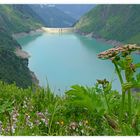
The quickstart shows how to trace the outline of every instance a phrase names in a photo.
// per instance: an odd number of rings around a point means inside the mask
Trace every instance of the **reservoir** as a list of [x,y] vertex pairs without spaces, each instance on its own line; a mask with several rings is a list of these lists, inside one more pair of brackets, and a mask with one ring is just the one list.
[[97,79],[102,79],[106,78],[108,80],[113,82],[113,89],[120,89],[120,85],[118,81],[117,77],[115,73],[113,64],[108,60],[102,60],[98,59],[97,55],[99,53],[112,47],[112,46],[96,40],[97,39],[92,39],[73,33],[62,33],[64,34],[57,33],[53,34],[47,33],[43,33],[36,35],[30,35],[21,37],[17,40],[22,47],[22,49],[29,53],[30,56],[29,61],[29,69],[35,73],[39,81],[40,86],[46,87],[47,83],[48,82],[52,90],[56,92],[62,92],[69,89],[73,85],[77,84],[87,86],[94,86]]

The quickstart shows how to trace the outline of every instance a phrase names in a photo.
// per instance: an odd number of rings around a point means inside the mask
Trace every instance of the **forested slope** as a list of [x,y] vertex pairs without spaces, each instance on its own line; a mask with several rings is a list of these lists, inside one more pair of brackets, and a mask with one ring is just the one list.
[[115,40],[127,43],[135,43],[140,44],[140,15],[139,17],[140,9],[140,5],[99,5],[97,6],[82,17],[76,25],[76,28],[82,32],[88,33],[92,33],[96,36],[104,38],[108,40]]
[[15,50],[18,46],[20,49],[20,45],[17,42],[17,41],[12,38],[12,34],[14,33],[23,32],[28,32],[32,30],[40,28],[43,25],[38,17],[32,10],[28,5],[0,5],[0,80],[4,81],[8,83],[15,83],[20,87],[26,88],[27,87],[32,85],[33,84],[32,77],[30,71],[28,67],[28,59],[24,59],[16,56],[15,51]]

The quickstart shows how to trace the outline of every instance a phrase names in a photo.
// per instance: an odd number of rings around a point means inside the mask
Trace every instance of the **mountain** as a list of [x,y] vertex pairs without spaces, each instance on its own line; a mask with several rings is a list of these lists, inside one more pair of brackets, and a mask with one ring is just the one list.
[[54,6],[55,5],[30,5],[31,9],[38,15],[46,26],[51,27],[69,27],[73,25],[76,21],[74,18],[67,14],[62,11]]
[[92,4],[58,4],[54,5],[54,6],[70,16],[76,19],[77,20],[83,15],[93,8],[94,7],[96,6]]
[[[24,32],[38,28],[41,26],[41,22],[39,20],[40,20],[38,16],[36,15],[28,5],[0,5],[0,28],[8,31],[9,33]],[[38,17],[38,19],[36,18]]]
[[8,83],[16,83],[17,86],[25,88],[32,85],[33,83],[33,79],[32,74],[34,73],[31,73],[28,67],[28,60],[27,58],[23,58],[16,56],[15,51],[16,48],[21,48],[17,41],[13,39],[12,35],[13,33],[24,32],[28,32],[31,30],[33,30],[41,27],[43,25],[42,24],[38,16],[39,15],[36,15],[28,5],[0,5],[0,80],[1,80]]
[[95,36],[101,37],[106,39],[109,40],[115,40],[120,41],[126,43],[135,43],[140,44],[140,15],[139,17],[140,9],[140,5],[98,5],[83,16],[76,25],[75,27],[81,32],[87,33],[91,33]]

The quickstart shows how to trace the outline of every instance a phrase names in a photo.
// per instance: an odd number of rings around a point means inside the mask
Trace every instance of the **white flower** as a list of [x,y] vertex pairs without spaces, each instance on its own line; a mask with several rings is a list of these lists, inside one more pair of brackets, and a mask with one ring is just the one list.
[[33,124],[34,123],[30,122],[30,128],[33,128]]
[[12,127],[15,128],[17,127],[15,122]]
[[33,127],[33,123],[32,122],[28,122],[27,124],[30,128],[31,130]]
[[40,119],[44,122],[46,121],[44,118]]
[[78,127],[77,123],[75,122],[71,122],[70,124],[70,128],[74,130]]
[[15,133],[15,129],[12,125],[12,133]]
[[48,125],[48,120],[45,120],[45,125]]
[[59,125],[61,123],[57,122],[55,123]]
[[80,126],[82,126],[82,122],[80,120],[79,125]]
[[23,108],[27,108],[27,105],[25,104],[24,103]]
[[46,108],[45,115],[49,115],[48,110]]

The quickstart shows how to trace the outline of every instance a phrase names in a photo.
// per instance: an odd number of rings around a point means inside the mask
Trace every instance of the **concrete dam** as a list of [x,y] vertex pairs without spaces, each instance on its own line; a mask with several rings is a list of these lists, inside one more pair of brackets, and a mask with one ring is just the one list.
[[63,33],[74,32],[74,28],[73,27],[63,28],[54,28],[42,27],[42,30],[49,33]]

